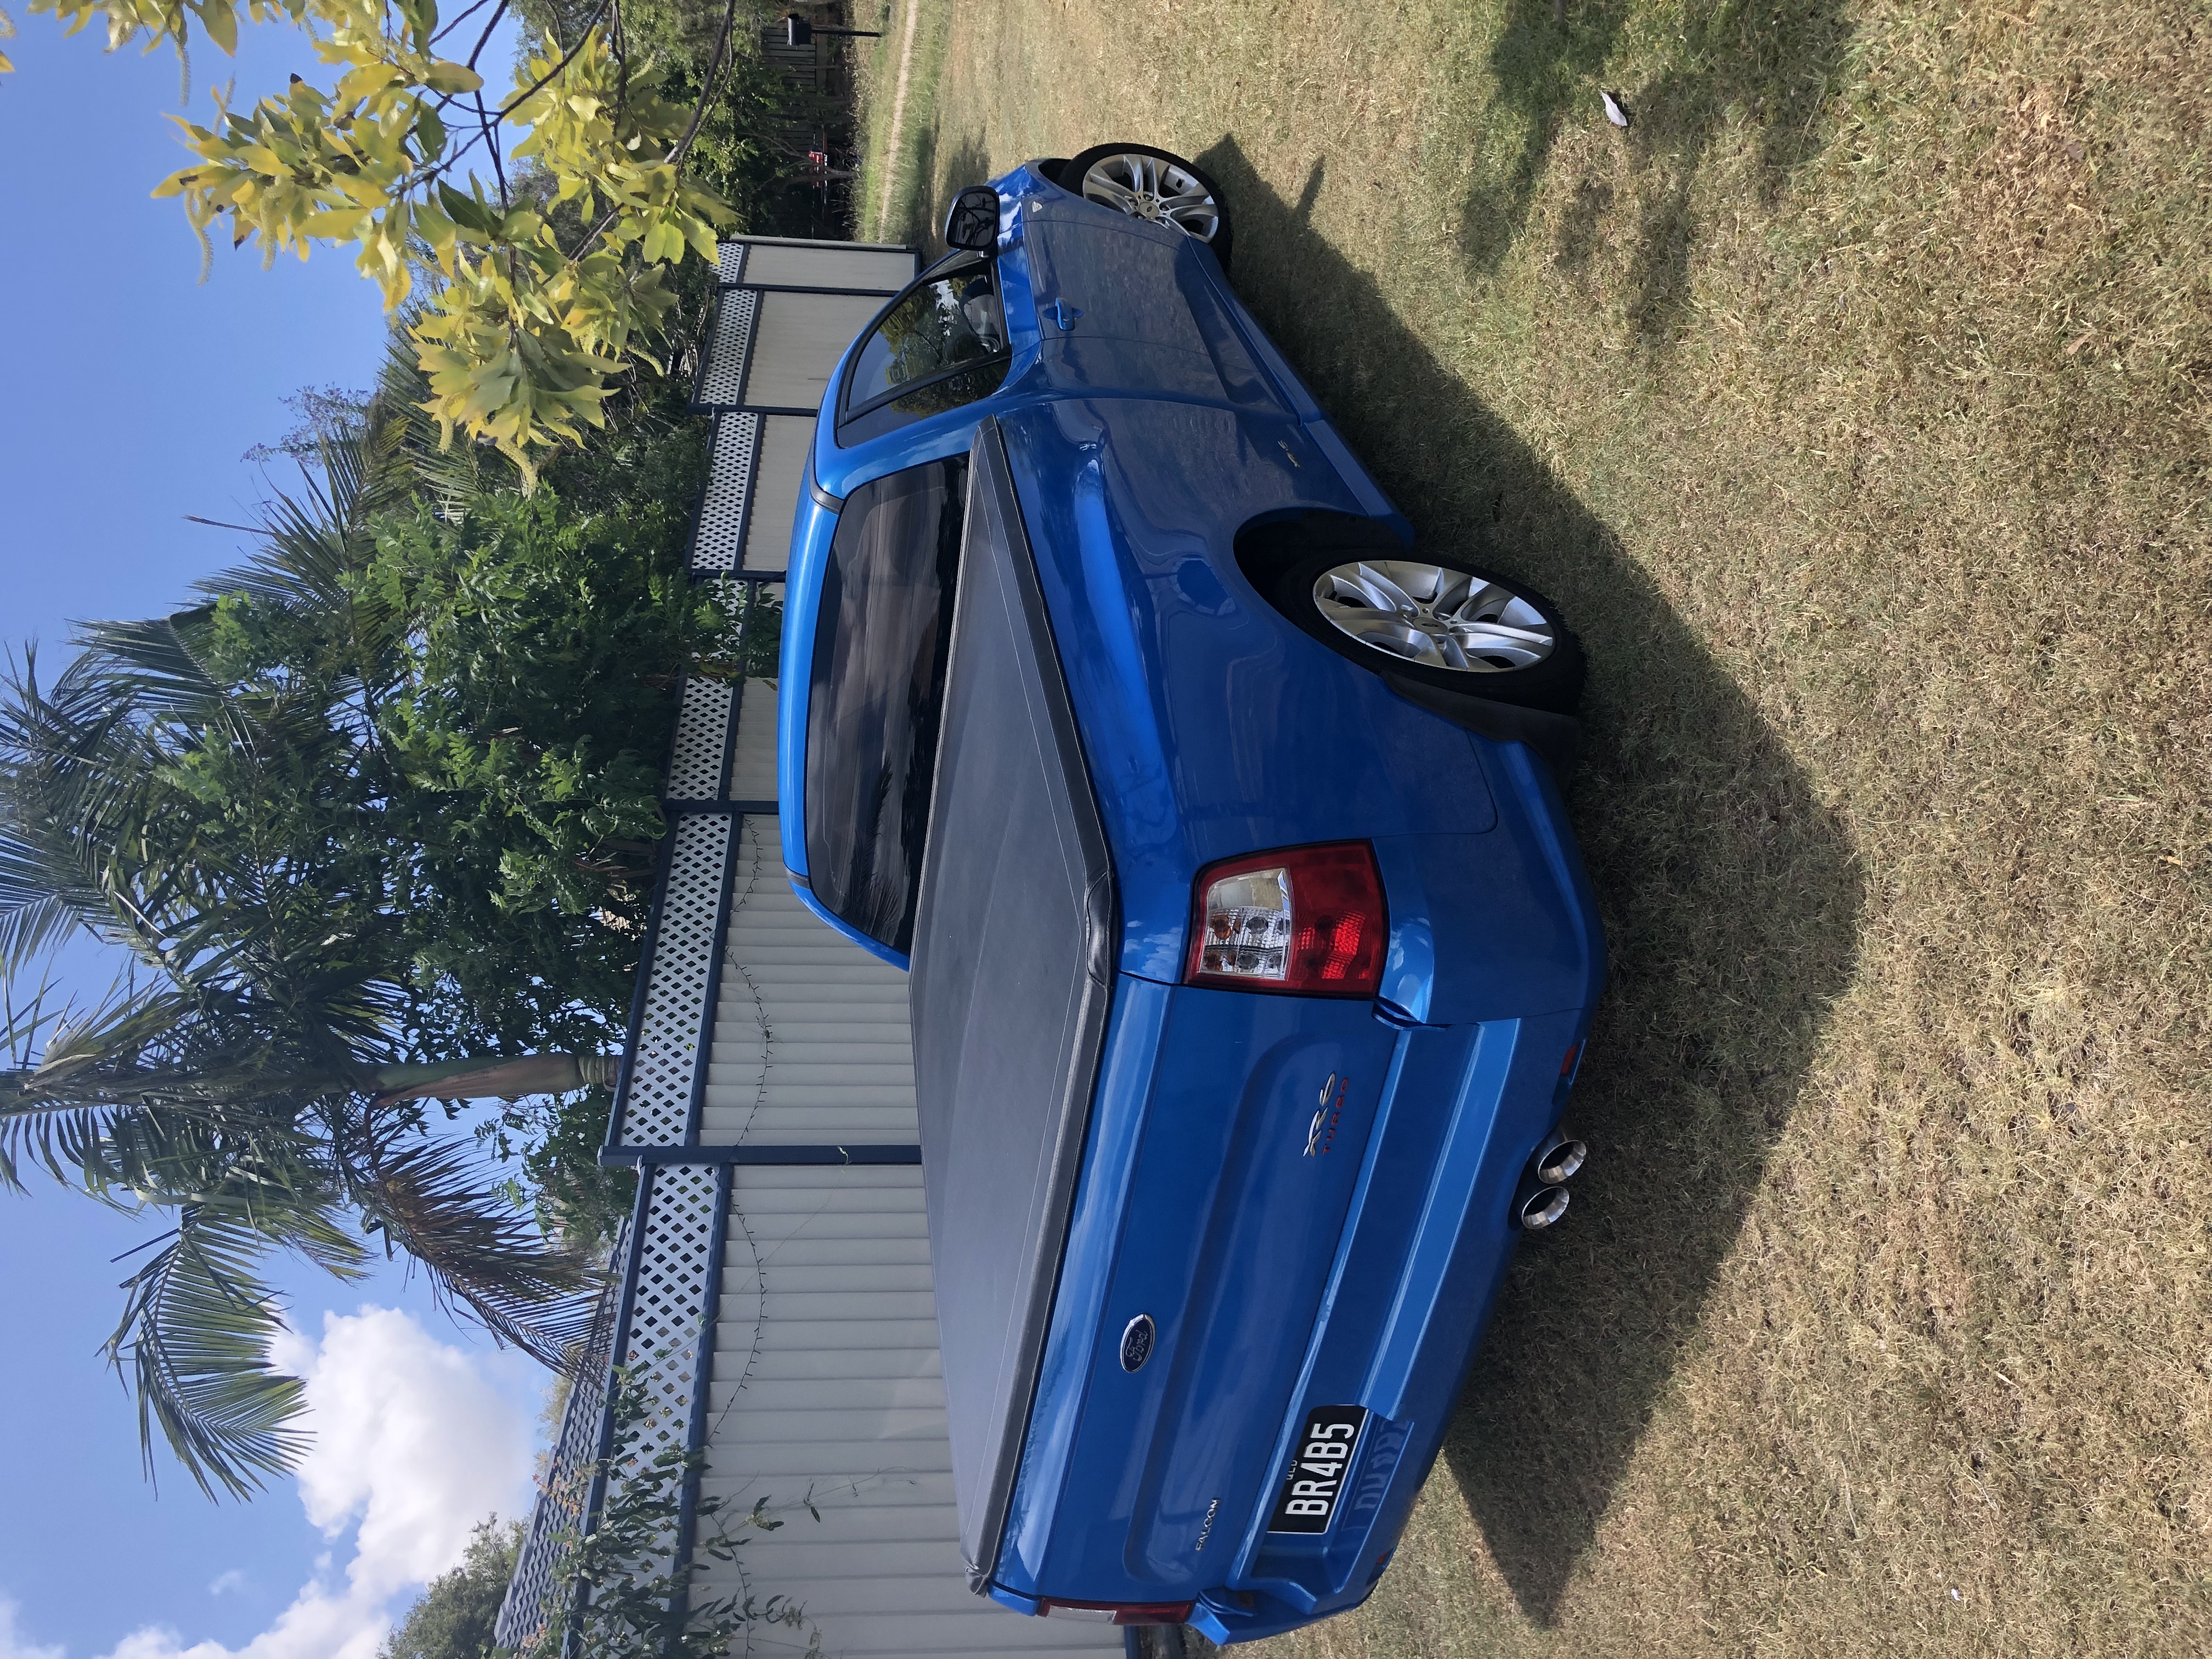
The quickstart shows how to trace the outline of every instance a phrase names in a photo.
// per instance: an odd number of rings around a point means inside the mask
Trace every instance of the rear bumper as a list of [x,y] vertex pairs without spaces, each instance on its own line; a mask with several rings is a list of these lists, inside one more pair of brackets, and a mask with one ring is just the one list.
[[[1404,1033],[1304,1368],[1278,1433],[1272,1480],[1260,1495],[1224,1589],[1203,1595],[1191,1621],[1217,1642],[1260,1639],[1359,1604],[1379,1579],[1434,1460],[1518,1237],[1509,1217],[1527,1159],[1557,1121],[1571,1080],[1561,1063],[1583,1038],[1587,1012],[1577,1012]],[[1263,1531],[1309,1410],[1322,1405],[1360,1405],[1372,1413],[1346,1487],[1349,1496],[1326,1535],[1310,1537]]]
[[[1224,1031],[1237,1002],[1281,1008],[1285,1000],[1124,980],[1120,982],[1091,1146],[1007,1537],[987,1591],[1010,1608],[1036,1614],[1046,1598],[1143,1604],[1195,1600],[1191,1621],[1219,1643],[1271,1637],[1359,1604],[1382,1575],[1437,1453],[1517,1239],[1509,1212],[1528,1158],[1556,1122],[1572,1079],[1561,1065],[1587,1023],[1583,1010],[1467,1025],[1390,1029],[1363,1004],[1338,1005],[1339,1024],[1296,1035],[1261,1018],[1243,1035]],[[1266,1531],[1309,1411],[1350,1404],[1370,1413],[1337,1515],[1322,1535]],[[1319,1062],[1355,1074],[1317,1158],[1305,1154],[1313,1097],[1302,1081]],[[1237,1049],[1271,1057],[1238,1110],[1206,1123],[1203,1103],[1219,1098]],[[1159,1317],[1159,1347],[1133,1376],[1114,1358],[1121,1327],[1139,1310]],[[1151,1079],[1151,1113],[1128,1109],[1138,1079]],[[1210,1025],[1219,1064],[1209,1066],[1194,1015]]]

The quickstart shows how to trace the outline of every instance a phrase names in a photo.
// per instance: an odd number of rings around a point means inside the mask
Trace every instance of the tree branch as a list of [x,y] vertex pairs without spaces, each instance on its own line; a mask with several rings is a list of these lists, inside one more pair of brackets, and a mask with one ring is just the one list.
[[702,90],[691,122],[678,142],[664,159],[670,163],[680,163],[696,138],[714,94],[732,34],[738,0],[728,0],[714,52],[703,80]]
[[489,151],[500,191],[502,209],[511,208],[513,204],[503,167],[503,162],[496,131],[496,122],[486,113],[480,89],[473,95],[482,131],[488,143]]
[[[476,46],[466,62],[468,67],[473,70],[482,52],[507,9],[508,0],[499,0],[499,4],[485,27]],[[480,5],[483,0],[478,0]]]
[[[431,38],[434,45],[449,34],[470,16],[490,0],[476,0],[476,2],[450,21]],[[501,0],[501,10],[504,11],[506,0]],[[493,21],[495,26],[496,15]]]

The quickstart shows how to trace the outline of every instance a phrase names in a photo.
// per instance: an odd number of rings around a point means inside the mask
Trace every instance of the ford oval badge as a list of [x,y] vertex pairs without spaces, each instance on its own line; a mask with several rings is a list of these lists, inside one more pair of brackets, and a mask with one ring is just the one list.
[[1152,1352],[1155,1342],[1155,1323],[1149,1315],[1139,1315],[1130,1322],[1124,1332],[1120,1346],[1120,1361],[1125,1371],[1134,1372],[1144,1365]]

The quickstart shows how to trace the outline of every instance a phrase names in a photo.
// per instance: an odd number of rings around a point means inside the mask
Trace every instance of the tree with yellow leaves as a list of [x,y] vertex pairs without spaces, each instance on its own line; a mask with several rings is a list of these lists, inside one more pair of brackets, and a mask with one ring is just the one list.
[[[532,452],[603,422],[602,404],[626,361],[649,356],[673,301],[665,274],[691,252],[712,261],[719,231],[734,222],[724,201],[684,174],[683,165],[728,54],[738,1],[729,0],[699,106],[690,111],[659,96],[654,63],[629,60],[611,39],[605,0],[571,43],[550,36],[517,66],[508,96],[489,100],[478,64],[511,0],[479,0],[443,27],[436,0],[244,0],[247,17],[300,27],[337,77],[326,91],[296,76],[285,92],[236,112],[219,94],[214,126],[180,122],[193,160],[154,192],[179,198],[202,240],[225,218],[234,246],[260,240],[265,260],[320,243],[357,246],[357,264],[397,313],[428,275],[408,331],[433,393],[426,404],[449,443],[454,429],[495,445],[532,479]],[[135,40],[185,51],[193,28],[227,53],[235,53],[239,0],[30,0],[33,14],[52,13],[70,33],[103,19],[111,51]],[[441,44],[487,8],[466,58],[442,56]],[[577,227],[562,237],[556,216]]]

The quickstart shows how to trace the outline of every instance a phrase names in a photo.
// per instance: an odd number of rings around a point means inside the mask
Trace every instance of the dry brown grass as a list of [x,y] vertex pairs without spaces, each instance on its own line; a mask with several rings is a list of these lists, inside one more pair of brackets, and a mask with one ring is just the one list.
[[[1237,283],[1427,536],[1476,548],[1557,595],[1590,647],[1589,758],[1573,800],[1613,941],[1613,976],[1574,1113],[1595,1149],[1565,1234],[1523,1254],[1401,1559],[1367,1609],[1279,1644],[1301,1655],[2200,1654],[2212,1648],[2212,22],[2187,3],[1918,8],[1829,0],[1574,9],[1563,37],[1545,0],[1410,0],[1403,8],[962,0],[930,100],[931,199],[1017,160],[1123,136],[1206,159],[1239,213]],[[1620,88],[1638,123],[1623,137],[1599,114],[1596,86]]]

